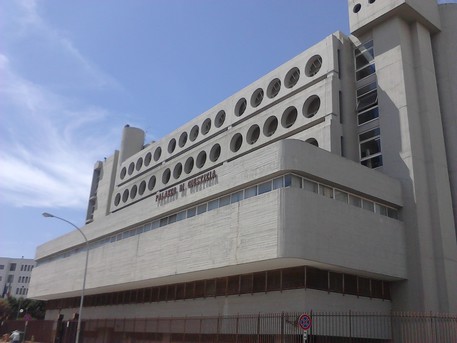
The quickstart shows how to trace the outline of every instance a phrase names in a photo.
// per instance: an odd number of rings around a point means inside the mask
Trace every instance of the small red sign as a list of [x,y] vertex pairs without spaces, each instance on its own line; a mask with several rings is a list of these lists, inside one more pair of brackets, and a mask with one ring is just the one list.
[[298,321],[298,325],[305,331],[310,329],[312,322],[311,318],[310,316],[306,314],[302,314],[299,318]]

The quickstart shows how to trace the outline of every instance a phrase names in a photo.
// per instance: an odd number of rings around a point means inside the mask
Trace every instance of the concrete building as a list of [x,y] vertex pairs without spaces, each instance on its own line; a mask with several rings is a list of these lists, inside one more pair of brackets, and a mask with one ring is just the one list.
[[[143,130],[125,126],[119,151],[95,165],[84,234],[90,241],[85,318],[184,316],[312,310],[390,312],[394,310],[457,313],[457,245],[455,224],[457,209],[457,64],[457,4],[438,4],[433,0],[348,0],[351,36],[336,32],[160,140],[145,145]],[[58,312],[68,316],[77,311],[83,275],[85,251],[80,234],[75,231],[39,246],[29,296],[47,301],[47,318],[56,318]]]
[[0,257],[0,289],[2,290],[1,297],[5,298],[10,296],[18,298],[27,298],[32,271],[36,264],[35,260],[31,259]]

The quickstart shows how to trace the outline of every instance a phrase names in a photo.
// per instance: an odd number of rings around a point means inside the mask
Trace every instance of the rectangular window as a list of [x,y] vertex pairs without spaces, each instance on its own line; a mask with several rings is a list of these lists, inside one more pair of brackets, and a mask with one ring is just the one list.
[[324,290],[328,290],[329,285],[328,280],[329,272],[327,271],[314,268],[310,267],[307,267],[306,276],[307,285],[306,286],[313,289]]
[[387,209],[388,213],[388,217],[395,219],[399,219],[399,215],[397,210],[395,209],[389,208]]
[[175,214],[170,216],[169,215],[169,220],[168,222],[169,224],[177,222],[176,221],[176,219],[177,215]]
[[342,202],[347,203],[348,203],[348,193],[341,191],[337,189],[335,189],[335,199]]
[[380,128],[376,128],[365,132],[359,135],[360,152],[360,156],[361,164],[366,166],[370,168],[376,168],[382,166],[381,146],[380,133]]
[[301,188],[302,186],[302,178],[298,176],[290,174],[289,174],[285,176],[285,181],[284,183],[285,187]]
[[168,223],[168,217],[167,217],[160,219],[160,227],[166,226]]
[[151,229],[155,229],[159,227],[160,227],[160,221],[158,220],[154,221],[151,223]]
[[280,188],[284,187],[284,178],[282,177],[278,178],[277,178],[273,180],[273,188],[274,190]]
[[240,294],[247,294],[252,293],[253,281],[253,275],[251,274],[243,274],[245,275],[240,275]]
[[271,271],[267,271],[267,291],[277,291],[281,290],[281,270],[275,270]]
[[228,278],[227,285],[227,295],[234,295],[239,294],[240,279],[241,278],[237,275],[233,276],[229,276]]
[[245,189],[244,198],[244,199],[248,199],[249,198],[257,195],[257,186],[255,186]]
[[373,41],[370,41],[364,44],[363,44],[355,49],[355,56],[356,76],[356,80],[360,80],[370,75],[375,73],[375,71]]
[[254,273],[253,278],[253,292],[266,292],[266,272],[257,272],[259,273]]
[[314,193],[318,193],[318,184],[315,182],[305,179],[303,179],[303,189],[310,191]]
[[230,195],[226,195],[228,196],[225,196],[219,199],[219,207],[221,207],[226,206],[230,204],[230,199],[231,199]]
[[1,265],[0,266],[0,270],[3,270],[5,266],[3,264]]
[[377,105],[378,99],[376,84],[376,82],[374,82],[357,90],[357,111],[360,112],[369,108]]
[[363,200],[363,208],[372,212],[374,212],[374,203],[371,201],[364,199]]
[[231,198],[230,201],[231,203],[235,203],[241,201],[243,198],[243,191],[238,191],[238,192],[231,194]]
[[263,183],[258,186],[259,191],[258,192],[259,195],[265,193],[270,192],[272,189],[272,182],[270,181]]
[[16,269],[16,265],[17,267],[16,263],[11,263],[10,266],[10,271],[15,271]]
[[294,267],[296,268],[292,268],[284,269],[282,272],[282,289],[286,290],[287,289],[292,289],[303,288],[305,285],[305,267]]
[[196,214],[196,208],[194,207],[195,208],[188,209],[187,212],[187,218],[190,218],[195,216]]
[[362,202],[361,198],[358,197],[353,195],[349,195],[349,204],[356,207],[362,207]]
[[321,184],[319,184],[319,194],[329,198],[333,198],[333,188],[325,186]]
[[206,204],[199,205],[197,208],[197,213],[198,215],[206,212],[207,210],[207,204],[205,203]]
[[379,204],[375,204],[375,212],[384,216],[387,216],[387,208],[384,206]]
[[361,125],[379,117],[379,109],[378,107],[374,107],[360,113],[358,113],[358,125]]
[[179,221],[184,220],[186,217],[186,211],[182,211],[178,213],[177,216],[176,220]]
[[209,202],[208,203],[208,211],[210,211],[218,208],[219,206],[219,199],[215,199],[217,200],[213,200]]

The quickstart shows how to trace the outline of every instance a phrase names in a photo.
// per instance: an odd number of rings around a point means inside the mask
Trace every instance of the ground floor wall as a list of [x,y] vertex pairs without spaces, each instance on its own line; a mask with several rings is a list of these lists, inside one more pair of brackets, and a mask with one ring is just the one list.
[[[391,310],[391,302],[383,299],[373,299],[344,294],[340,294],[310,289],[301,289],[276,292],[236,295],[232,296],[191,299],[162,302],[121,305],[84,307],[83,318],[88,319],[99,319],[169,317],[230,315],[260,313],[294,312],[325,311],[347,311],[374,312],[384,314],[389,314]],[[78,307],[72,308],[47,310],[46,319],[54,320],[62,313],[66,320],[71,319],[78,310]]]

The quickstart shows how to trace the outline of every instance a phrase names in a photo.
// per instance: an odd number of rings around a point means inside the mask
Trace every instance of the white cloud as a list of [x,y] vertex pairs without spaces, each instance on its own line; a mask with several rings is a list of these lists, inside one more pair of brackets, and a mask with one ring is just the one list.
[[23,39],[33,37],[45,42],[44,49],[51,49],[57,58],[68,60],[75,69],[68,71],[75,75],[70,82],[64,79],[62,85],[52,88],[44,82],[37,80],[32,81],[25,72],[13,68],[19,64],[13,63],[21,56],[9,51],[0,53],[0,151],[0,201],[19,207],[27,206],[36,207],[62,207],[82,209],[86,207],[94,162],[113,152],[117,145],[121,125],[116,119],[116,115],[101,107],[88,103],[76,94],[59,92],[61,88],[85,89],[89,84],[99,89],[121,90],[115,79],[102,72],[78,51],[70,40],[46,24],[38,14],[37,2],[32,0],[13,2],[21,6],[7,9],[15,15],[4,34],[11,32],[9,39]]

